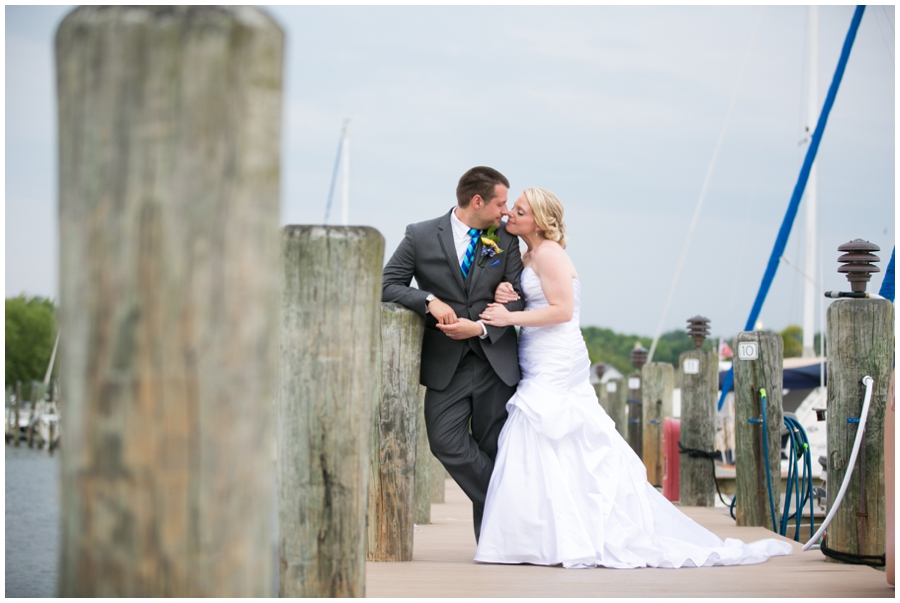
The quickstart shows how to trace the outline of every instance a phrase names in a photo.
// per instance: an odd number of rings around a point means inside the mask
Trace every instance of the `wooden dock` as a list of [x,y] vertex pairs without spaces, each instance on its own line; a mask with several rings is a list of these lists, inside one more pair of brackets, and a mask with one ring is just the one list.
[[[479,564],[472,561],[475,549],[470,502],[452,480],[446,480],[446,503],[432,505],[432,524],[416,527],[413,561],[388,563],[368,562],[366,566],[366,597],[848,597],[894,597],[894,588],[886,583],[885,573],[868,567],[825,562],[823,554],[818,551],[801,552],[801,544],[794,543],[794,555],[773,558],[764,564],[732,567],[616,570],[608,569],[567,570],[560,567]],[[722,538],[731,537],[749,541],[775,536],[765,528],[737,527],[725,509],[688,507],[684,512]]]

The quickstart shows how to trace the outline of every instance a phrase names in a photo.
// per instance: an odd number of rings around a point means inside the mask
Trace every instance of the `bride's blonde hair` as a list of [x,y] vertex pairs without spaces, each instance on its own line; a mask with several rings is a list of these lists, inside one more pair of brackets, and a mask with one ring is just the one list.
[[549,240],[557,241],[564,249],[566,246],[565,224],[563,219],[564,209],[559,199],[552,193],[544,189],[532,187],[524,190],[524,194],[531,208],[536,225],[543,231],[543,236]]

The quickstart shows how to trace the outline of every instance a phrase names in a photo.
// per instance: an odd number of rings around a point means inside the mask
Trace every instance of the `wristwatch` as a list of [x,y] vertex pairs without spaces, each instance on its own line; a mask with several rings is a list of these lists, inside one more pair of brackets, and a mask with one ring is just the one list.
[[435,296],[433,293],[429,293],[426,297],[425,302],[426,300],[426,308],[427,308],[431,301],[435,300]]

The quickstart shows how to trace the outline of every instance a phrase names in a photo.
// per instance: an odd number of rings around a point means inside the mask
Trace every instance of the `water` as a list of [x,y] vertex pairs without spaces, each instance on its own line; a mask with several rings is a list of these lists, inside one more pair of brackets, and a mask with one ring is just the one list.
[[59,453],[50,456],[46,450],[30,449],[22,442],[19,448],[6,445],[5,468],[5,597],[56,597],[58,593],[58,571],[60,544]]
[[[45,450],[30,449],[23,443],[17,448],[6,445],[5,468],[5,506],[6,512],[5,535],[5,597],[35,597],[46,598],[58,596],[60,545],[60,503],[59,480],[60,472],[59,451],[52,456]],[[277,503],[273,485],[272,511],[273,593],[278,596]]]

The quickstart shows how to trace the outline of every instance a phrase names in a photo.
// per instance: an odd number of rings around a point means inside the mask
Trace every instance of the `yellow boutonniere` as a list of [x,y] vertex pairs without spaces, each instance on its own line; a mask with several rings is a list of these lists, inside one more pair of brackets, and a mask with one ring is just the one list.
[[483,267],[484,263],[487,258],[492,258],[504,251],[499,246],[499,237],[495,234],[496,230],[496,227],[492,227],[485,233],[481,237],[482,248],[478,263],[479,267]]

